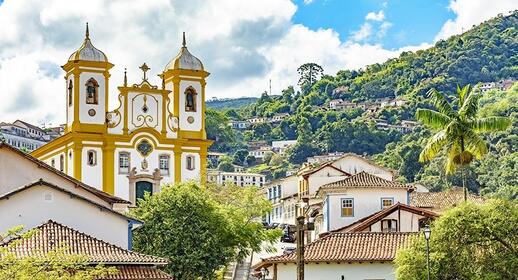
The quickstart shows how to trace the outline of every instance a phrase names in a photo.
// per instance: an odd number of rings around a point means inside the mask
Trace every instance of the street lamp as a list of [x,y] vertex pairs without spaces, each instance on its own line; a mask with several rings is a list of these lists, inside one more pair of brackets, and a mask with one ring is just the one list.
[[[305,232],[308,231],[314,230],[314,223],[309,221],[306,223],[307,206],[304,206],[302,210],[302,214],[296,218],[297,237],[296,235],[296,254],[297,258],[296,262],[297,268],[297,280],[304,280],[304,242]],[[302,200],[306,205],[310,202],[308,197],[303,197]]]
[[423,229],[423,233],[426,241],[426,245],[427,263],[427,279],[430,280],[430,269],[429,252],[429,241],[431,233],[431,230],[429,226],[428,225]]

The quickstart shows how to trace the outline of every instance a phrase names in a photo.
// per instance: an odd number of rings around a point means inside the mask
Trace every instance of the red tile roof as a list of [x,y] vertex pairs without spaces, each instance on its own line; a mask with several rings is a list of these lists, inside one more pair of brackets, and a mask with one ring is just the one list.
[[117,266],[116,268],[120,271],[116,274],[101,278],[98,278],[98,280],[138,280],[142,279],[151,280],[173,280],[172,276],[158,269],[153,267],[137,266]]
[[[394,260],[397,250],[408,246],[414,236],[418,236],[418,233],[401,232],[389,233],[370,232],[368,233],[333,233],[319,239],[305,246],[305,251],[304,256],[305,262],[344,262],[367,261],[390,261]],[[260,266],[273,263],[291,263],[296,262],[296,252],[285,254],[264,259]]]
[[[410,194],[410,205],[422,208],[430,208],[436,211],[442,211],[456,206],[460,204],[464,201],[464,193],[462,188],[454,188],[448,191],[436,192],[415,192]],[[479,204],[484,202],[484,198],[472,194],[468,194],[467,200]]]
[[48,221],[42,225],[38,226],[34,234],[18,243],[13,246],[9,246],[9,251],[20,258],[37,255],[43,255],[55,249],[64,248],[66,254],[81,255],[86,256],[88,263],[93,264],[102,263],[108,265],[164,265],[169,262],[165,259],[130,251],[106,242],[53,221]]
[[319,192],[328,190],[348,188],[375,188],[408,189],[412,189],[412,187],[398,182],[386,180],[377,176],[368,173],[363,171],[352,176],[342,180],[324,185],[320,187]]
[[23,152],[0,140],[0,148],[6,148],[31,161],[40,167],[44,168],[53,173],[73,183],[78,187],[83,189],[95,195],[105,201],[109,203],[118,203],[131,204],[131,202],[104,192],[98,189],[88,185],[52,167],[30,155]]

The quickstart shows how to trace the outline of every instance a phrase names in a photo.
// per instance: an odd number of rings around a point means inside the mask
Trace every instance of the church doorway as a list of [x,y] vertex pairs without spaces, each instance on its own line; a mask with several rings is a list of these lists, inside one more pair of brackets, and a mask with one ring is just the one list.
[[135,202],[138,204],[139,199],[143,199],[146,192],[148,192],[151,194],[153,194],[153,185],[151,182],[145,181],[140,181],[136,182],[136,197]]

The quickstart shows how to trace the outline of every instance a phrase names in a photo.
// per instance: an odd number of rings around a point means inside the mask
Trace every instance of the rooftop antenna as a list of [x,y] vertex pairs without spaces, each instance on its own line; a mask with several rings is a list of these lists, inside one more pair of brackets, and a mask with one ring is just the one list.
[[270,97],[272,94],[272,90],[271,87],[272,89],[271,84],[271,79],[269,79],[269,93]]

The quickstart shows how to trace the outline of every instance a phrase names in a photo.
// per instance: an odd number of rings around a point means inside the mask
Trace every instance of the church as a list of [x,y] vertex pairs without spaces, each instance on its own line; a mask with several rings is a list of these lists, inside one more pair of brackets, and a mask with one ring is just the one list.
[[158,76],[162,79],[161,85],[153,85],[148,80],[149,67],[144,63],[140,68],[142,72],[142,79],[139,83],[128,84],[125,70],[123,85],[118,87],[118,103],[112,111],[109,106],[109,89],[110,69],[115,65],[110,63],[106,54],[93,46],[87,24],[84,42],[78,50],[71,54],[67,62],[61,67],[65,72],[66,116],[65,133],[60,137],[33,151],[32,155],[59,170],[87,184],[114,195],[131,201],[133,204],[147,192],[152,194],[160,191],[162,185],[189,180],[197,180],[204,184],[206,179],[207,157],[207,149],[213,141],[206,139],[205,122],[205,80],[208,76],[201,61],[188,51],[184,33],[182,46],[177,56],[172,59]]

